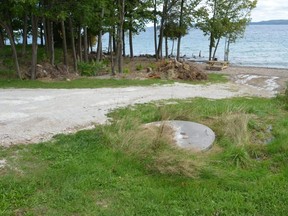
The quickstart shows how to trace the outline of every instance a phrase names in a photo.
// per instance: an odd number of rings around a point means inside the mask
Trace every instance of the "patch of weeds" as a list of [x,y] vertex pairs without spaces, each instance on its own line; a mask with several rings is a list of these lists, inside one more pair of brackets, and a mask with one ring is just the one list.
[[124,74],[130,74],[130,69],[128,68],[124,68],[123,71]]
[[224,83],[228,82],[229,79],[228,79],[227,75],[219,74],[215,73],[211,73],[209,74],[208,75],[208,82],[213,83]]
[[142,64],[138,64],[137,66],[136,64],[136,69],[137,71],[141,71],[143,68]]
[[78,68],[81,74],[81,76],[95,76],[100,74],[106,67],[106,66],[103,62],[99,62],[93,61],[88,63],[86,62],[78,62]]
[[148,67],[152,69],[154,71],[157,67],[156,63],[149,63]]

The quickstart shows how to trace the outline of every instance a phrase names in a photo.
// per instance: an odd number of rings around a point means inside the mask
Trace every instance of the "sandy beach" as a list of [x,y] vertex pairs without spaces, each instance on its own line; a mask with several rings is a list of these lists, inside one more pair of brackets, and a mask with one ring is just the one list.
[[[269,68],[259,67],[236,66],[229,66],[228,68],[221,71],[205,71],[208,73],[219,73],[223,74],[228,75],[230,80],[233,82],[241,84],[248,85],[256,87],[264,87],[269,88],[269,86],[271,90],[277,91],[277,93],[283,92],[287,86],[288,78],[288,69]],[[199,64],[199,68],[200,66],[204,71],[205,69],[205,64]]]

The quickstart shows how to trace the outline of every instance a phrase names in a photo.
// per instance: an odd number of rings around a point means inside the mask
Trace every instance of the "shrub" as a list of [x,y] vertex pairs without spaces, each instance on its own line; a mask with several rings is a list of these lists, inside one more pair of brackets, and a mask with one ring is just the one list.
[[81,76],[95,76],[99,74],[100,72],[104,70],[106,66],[105,65],[103,62],[99,62],[93,61],[88,63],[86,62],[79,62],[78,65],[79,70],[81,74]]
[[130,72],[129,68],[124,68],[123,71],[124,74],[129,74]]
[[136,67],[136,70],[139,71],[143,69],[143,68],[142,64],[138,64]]

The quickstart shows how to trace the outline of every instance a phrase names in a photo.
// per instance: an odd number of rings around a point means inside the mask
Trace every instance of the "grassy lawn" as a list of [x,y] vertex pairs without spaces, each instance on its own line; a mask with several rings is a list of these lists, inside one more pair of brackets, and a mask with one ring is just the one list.
[[85,88],[96,88],[115,87],[138,86],[147,86],[155,84],[172,84],[174,81],[158,80],[144,80],[114,79],[105,79],[82,78],[69,81],[49,81],[51,82],[44,81],[34,80],[36,81],[28,80],[22,80],[14,79],[10,80],[4,79],[6,80],[0,80],[0,88],[37,88],[58,89],[62,89]]
[[[6,165],[0,169],[0,215],[195,215],[288,215],[288,167],[288,113],[284,98],[279,97],[274,99],[242,98],[219,100],[196,99],[171,101],[167,105],[164,101],[115,110],[110,115],[112,119],[110,125],[98,126],[93,130],[82,131],[72,135],[57,135],[53,141],[27,146],[22,145],[0,149],[0,160],[6,160]],[[172,144],[169,129],[155,130],[144,128],[143,123],[168,119],[189,120],[205,124],[213,129],[217,136],[214,146],[208,152],[196,153],[179,149]]]
[[[62,88],[66,89],[79,88],[94,88],[115,87],[138,86],[146,86],[158,84],[171,84],[175,81],[152,79],[142,80],[120,79],[107,79],[85,78],[86,77],[68,81],[48,81],[30,80],[8,79],[0,79],[0,88],[39,88],[58,89]],[[209,74],[209,80],[205,81],[185,82],[185,83],[194,84],[220,83],[227,82],[227,78],[223,75],[219,74]]]

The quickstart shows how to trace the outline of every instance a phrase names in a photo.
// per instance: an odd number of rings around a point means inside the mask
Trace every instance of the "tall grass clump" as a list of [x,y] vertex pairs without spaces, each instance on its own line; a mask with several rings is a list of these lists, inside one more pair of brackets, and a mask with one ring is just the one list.
[[248,114],[246,114],[242,108],[237,109],[239,110],[233,111],[228,109],[227,111],[221,114],[221,117],[219,117],[217,122],[216,123],[217,130],[221,135],[223,137],[230,140],[236,146],[248,144],[249,140],[249,134],[248,125],[250,118]]

